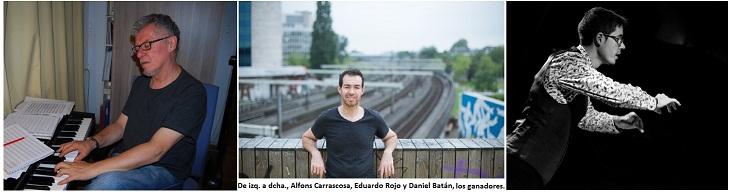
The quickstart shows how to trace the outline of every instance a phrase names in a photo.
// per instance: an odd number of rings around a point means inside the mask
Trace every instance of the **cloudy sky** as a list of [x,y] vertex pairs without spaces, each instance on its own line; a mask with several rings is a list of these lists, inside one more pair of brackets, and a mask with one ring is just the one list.
[[[331,14],[333,21],[333,28],[336,33],[346,36],[349,42],[348,51],[356,50],[368,54],[379,54],[392,51],[417,51],[426,46],[434,46],[440,51],[448,49],[459,39],[466,39],[470,48],[481,48],[487,46],[504,45],[504,2],[357,2],[337,1],[332,3]],[[314,20],[316,16],[316,2],[282,2],[282,14],[294,13],[296,11],[310,11]]]

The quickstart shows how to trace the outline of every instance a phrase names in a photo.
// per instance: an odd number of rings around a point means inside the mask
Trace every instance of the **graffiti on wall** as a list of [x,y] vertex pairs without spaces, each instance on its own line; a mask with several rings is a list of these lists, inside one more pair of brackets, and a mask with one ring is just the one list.
[[504,102],[488,97],[476,93],[464,91],[461,95],[461,100],[459,110],[459,134],[461,138],[504,138],[505,122]]

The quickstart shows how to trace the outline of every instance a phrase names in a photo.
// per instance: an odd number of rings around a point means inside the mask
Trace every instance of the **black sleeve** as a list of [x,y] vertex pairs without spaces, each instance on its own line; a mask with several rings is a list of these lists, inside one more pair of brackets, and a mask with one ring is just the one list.
[[375,116],[376,120],[376,136],[382,139],[383,138],[386,136],[390,129],[389,128],[384,120],[377,112],[373,111],[371,111],[374,116]]
[[316,139],[320,139],[325,136],[326,131],[326,127],[325,124],[327,116],[327,112],[331,110],[326,110],[322,112],[312,125],[311,130],[314,135]]
[[162,122],[161,126],[174,130],[185,136],[196,138],[193,136],[197,135],[204,120],[206,111],[206,96],[204,88],[201,84],[192,84],[181,91],[180,96],[175,103],[174,107],[172,109]]

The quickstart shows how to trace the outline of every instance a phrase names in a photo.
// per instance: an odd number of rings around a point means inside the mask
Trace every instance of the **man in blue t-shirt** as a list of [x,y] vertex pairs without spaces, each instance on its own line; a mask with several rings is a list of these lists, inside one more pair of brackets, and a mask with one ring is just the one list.
[[[363,108],[359,103],[364,92],[364,77],[360,71],[351,69],[340,73],[338,91],[341,97],[341,105],[337,107],[322,112],[311,128],[302,135],[302,146],[312,155],[310,170],[312,175],[325,176],[329,178],[375,178],[373,155],[373,142],[376,136],[383,139],[385,147],[378,169],[378,177],[384,178],[392,176],[394,172],[393,159],[392,153],[397,143],[397,134],[389,129],[382,117],[375,111]],[[321,154],[316,147],[316,140],[324,137],[326,141],[328,158],[326,166]]]

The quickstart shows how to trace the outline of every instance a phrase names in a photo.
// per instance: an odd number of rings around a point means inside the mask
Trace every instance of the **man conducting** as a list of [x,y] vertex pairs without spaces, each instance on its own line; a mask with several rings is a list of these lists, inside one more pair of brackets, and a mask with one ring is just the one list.
[[[174,21],[168,15],[152,14],[139,18],[133,26],[132,39],[134,57],[144,75],[135,79],[128,98],[121,114],[116,121],[96,134],[82,141],[75,141],[63,144],[59,150],[61,156],[73,151],[79,151],[76,162],[61,162],[55,166],[58,176],[69,175],[58,184],[64,184],[74,180],[86,180],[93,179],[86,188],[92,190],[127,189],[167,189],[179,185],[190,173],[195,150],[195,143],[205,115],[206,96],[202,83],[186,72],[176,61],[180,31]],[[111,145],[120,141],[111,157],[94,163],[79,161],[88,155],[93,150]]]
[[[383,139],[385,147],[378,170],[378,177],[384,178],[392,176],[394,172],[393,159],[392,154],[397,143],[397,134],[389,129],[382,117],[376,112],[370,109],[363,108],[359,103],[364,92],[364,78],[360,70],[346,70],[340,74],[338,92],[341,97],[341,105],[337,107],[322,112],[311,127],[302,136],[302,145],[312,156],[310,168],[311,174],[329,178],[375,178],[373,150],[373,142],[376,136]],[[325,165],[321,154],[316,147],[316,139],[326,138],[328,159]]]
[[544,187],[552,178],[563,162],[563,158],[568,148],[571,131],[576,128],[598,133],[619,134],[625,130],[636,129],[643,131],[643,122],[635,112],[620,116],[598,111],[593,107],[592,102],[597,101],[619,108],[653,111],[660,114],[664,110],[671,112],[677,109],[681,103],[661,93],[653,97],[638,87],[617,82],[599,72],[595,69],[604,64],[614,65],[622,50],[626,48],[623,39],[623,28],[627,22],[624,17],[608,9],[597,7],[587,11],[578,26],[580,45],[565,51],[560,51],[551,55],[540,71],[535,76],[523,114],[526,119],[518,120],[517,127],[506,139],[506,148],[508,153],[507,184],[510,189],[538,189]]

